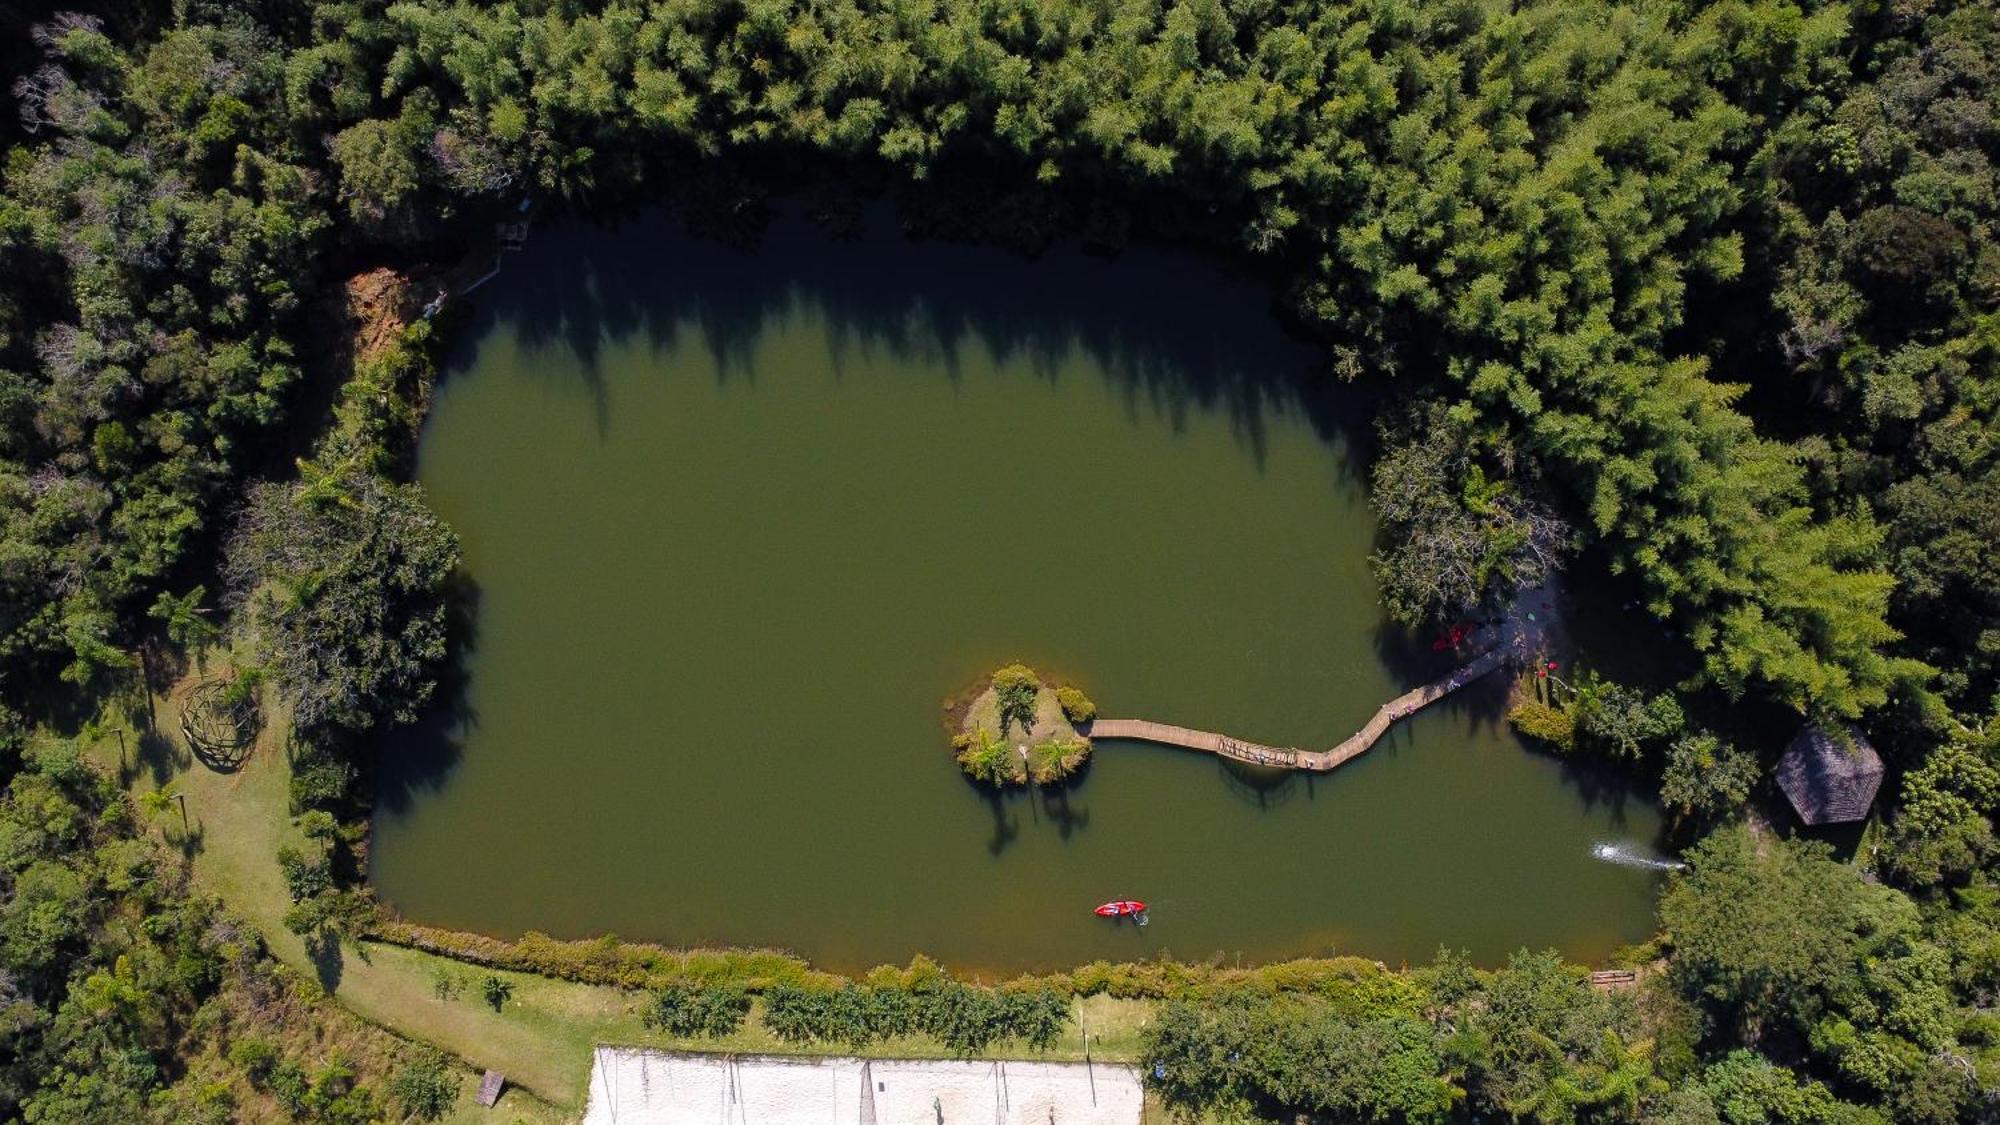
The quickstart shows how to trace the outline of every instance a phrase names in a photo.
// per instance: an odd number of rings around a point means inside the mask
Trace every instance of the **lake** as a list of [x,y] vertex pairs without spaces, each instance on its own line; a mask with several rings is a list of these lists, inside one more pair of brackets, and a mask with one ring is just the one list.
[[[382,899],[413,920],[469,930],[785,947],[838,970],[927,955],[985,974],[1160,955],[1252,961],[1334,952],[1422,962],[1446,944],[1489,964],[1526,945],[1591,959],[1652,932],[1655,874],[1596,859],[1594,844],[1655,841],[1660,813],[1644,796],[1526,749],[1504,727],[1500,676],[1405,722],[1363,757],[1326,776],[1275,775],[1168,748],[1110,741],[1065,789],[997,797],[966,782],[949,755],[942,703],[1002,662],[1019,659],[1085,688],[1106,715],[1157,719],[1273,744],[1324,748],[1349,735],[1387,698],[1446,669],[1450,660],[1386,624],[1366,561],[1376,532],[1365,498],[1371,400],[1329,379],[1323,354],[1283,333],[1261,288],[1191,255],[1134,249],[1109,260],[1062,248],[1032,260],[993,249],[903,241],[881,215],[837,236],[786,212],[749,253],[687,236],[664,214],[610,228],[545,227],[483,289],[438,393],[419,451],[418,480],[464,542],[470,635],[459,678],[433,720],[384,743],[371,873]],[[1095,919],[1094,904],[1128,896],[1153,904],[1145,929]]]

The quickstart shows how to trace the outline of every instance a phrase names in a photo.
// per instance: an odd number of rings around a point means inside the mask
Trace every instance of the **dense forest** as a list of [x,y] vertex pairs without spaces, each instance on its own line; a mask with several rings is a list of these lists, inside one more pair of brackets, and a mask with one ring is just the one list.
[[[428,328],[342,371],[326,310],[353,272],[460,258],[521,202],[598,217],[663,202],[717,237],[754,239],[765,199],[807,183],[816,207],[886,195],[914,233],[1036,249],[1056,239],[1180,242],[1251,264],[1287,317],[1325,343],[1327,379],[1365,380],[1396,395],[1377,474],[1384,598],[1407,621],[1445,620],[1555,566],[1616,584],[1672,628],[1696,673],[1678,692],[1710,713],[1743,707],[1860,724],[1891,761],[1879,844],[1852,864],[1736,823],[1777,746],[1736,746],[1686,720],[1674,698],[1598,683],[1563,738],[1658,779],[1696,842],[1662,902],[1655,988],[1604,997],[1558,960],[1526,952],[1492,973],[1454,959],[1372,982],[1195,989],[1163,1001],[1152,1074],[1169,1102],[1226,1116],[1710,1123],[1988,1120],[2000,1115],[2000,894],[1994,880],[2000,690],[2000,177],[2000,9],[1989,2],[1758,0],[1099,0],[660,0],[656,2],[181,2],[0,10],[11,114],[0,206],[0,905],[0,1115],[37,1121],[190,1120],[221,1017],[200,1015],[263,970],[142,838],[140,813],[66,749],[101,695],[219,637],[248,647],[295,713],[302,807],[356,815],[368,735],[419,711],[446,656],[455,539],[405,478],[433,343]],[[295,1114],[355,1120],[390,1111],[348,1076]],[[271,1077],[271,1057],[249,1049],[239,1067]],[[306,927],[341,913],[318,891]]]

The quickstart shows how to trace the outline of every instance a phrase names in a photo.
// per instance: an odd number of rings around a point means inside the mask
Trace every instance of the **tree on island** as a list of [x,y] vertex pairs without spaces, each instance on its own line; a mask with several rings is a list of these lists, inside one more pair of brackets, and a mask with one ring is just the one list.
[[1042,688],[1041,680],[1033,670],[1020,663],[1013,663],[998,669],[992,677],[992,686],[998,700],[999,710],[1000,735],[1004,737],[1010,724],[1018,724],[1025,733],[1032,728],[1036,717],[1037,702]]
[[1022,766],[1009,745],[998,735],[976,725],[956,739],[959,748],[955,758],[967,774],[976,780],[995,785],[1004,785],[1022,780]]

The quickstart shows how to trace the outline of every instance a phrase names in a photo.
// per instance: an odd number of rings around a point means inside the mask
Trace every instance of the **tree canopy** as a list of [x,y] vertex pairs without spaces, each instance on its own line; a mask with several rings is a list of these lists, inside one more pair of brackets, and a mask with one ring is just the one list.
[[[2000,238],[2000,12],[1982,0],[1855,5],[1809,0],[1237,0],[820,0],[812,4],[710,0],[199,0],[100,17],[57,12],[4,51],[17,123],[0,134],[0,1113],[33,1121],[226,1117],[172,1071],[237,948],[225,925],[140,846],[129,807],[44,728],[133,670],[141,643],[245,642],[311,737],[292,778],[300,811],[340,808],[358,769],[343,748],[425,706],[446,653],[456,541],[407,478],[407,450],[434,375],[422,323],[375,355],[344,354],[327,299],[354,268],[450,255],[526,199],[591,216],[662,201],[716,234],[753,235],[762,200],[785,189],[892,195],[913,232],[1034,248],[1074,235],[1111,251],[1139,237],[1191,243],[1250,263],[1326,356],[1326,378],[1362,379],[1410,401],[1377,460],[1381,588],[1404,620],[1449,618],[1566,563],[1612,575],[1689,647],[1718,694],[1886,729],[1896,798],[1859,862],[1727,824],[1692,850],[1666,892],[1647,985],[1606,996],[1554,955],[1523,952],[1488,972],[1449,955],[1416,972],[1176,997],[1146,1031],[1156,1086],[1178,1105],[1234,1114],[1428,1122],[1468,1114],[1534,1121],[1843,1122],[1983,1120],[2000,1085],[2000,900],[1992,867],[2000,783],[1990,722],[2000,688]],[[1586,680],[1566,709],[1530,713],[1543,738],[1662,770],[1665,795],[1699,824],[1727,821],[1755,791],[1757,748],[1690,724],[1679,697]],[[915,1028],[967,1052],[1006,1037],[1045,1047],[1062,1027],[1058,990],[915,987],[770,988],[760,1018],[785,1040],[861,1044]],[[308,1070],[245,1038],[239,1066],[293,1116],[365,1120],[383,1108],[343,1061]],[[747,1001],[721,986],[654,997],[662,1026],[726,1029]],[[283,869],[302,908],[335,909],[327,863],[295,851]],[[427,1063],[394,1087],[407,1113],[437,1112],[449,1080]]]

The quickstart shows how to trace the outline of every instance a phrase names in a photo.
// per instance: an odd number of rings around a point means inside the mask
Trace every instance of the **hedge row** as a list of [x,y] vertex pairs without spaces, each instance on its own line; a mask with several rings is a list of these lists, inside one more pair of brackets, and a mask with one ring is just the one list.
[[1053,1046],[1069,1020],[1070,1002],[1067,992],[1047,985],[990,989],[942,979],[916,987],[848,983],[833,989],[776,985],[765,994],[764,1024],[787,1043],[827,1043],[858,1049],[882,1040],[920,1033],[932,1036],[953,1052],[972,1055],[1002,1040],[1018,1040],[1038,1051]]
[[610,935],[590,940],[563,941],[533,931],[512,942],[483,935],[414,924],[397,920],[378,921],[367,935],[370,939],[428,952],[479,965],[524,972],[581,983],[636,989],[657,989],[673,983],[734,983],[759,993],[779,984],[837,986],[844,978],[811,969],[802,959],[776,950],[738,949],[674,949],[652,944],[621,941]]
[[[368,938],[490,967],[526,972],[574,982],[655,991],[677,985],[732,985],[760,995],[782,986],[824,992],[852,983],[846,976],[814,969],[800,957],[771,949],[674,949],[652,944],[621,941],[609,935],[591,940],[563,941],[533,932],[511,942],[482,935],[386,919],[374,924]],[[1406,986],[1405,978],[1379,963],[1354,956],[1286,961],[1252,968],[1230,968],[1165,959],[1141,962],[1091,962],[1063,972],[1015,977],[1002,990],[1048,989],[1062,995],[1171,1000],[1217,992],[1248,990],[1336,995]],[[919,956],[907,967],[881,966],[860,975],[858,982],[874,989],[920,992],[962,982],[929,958]]]

